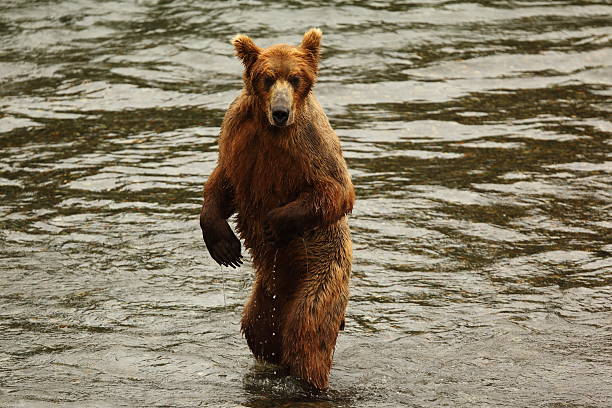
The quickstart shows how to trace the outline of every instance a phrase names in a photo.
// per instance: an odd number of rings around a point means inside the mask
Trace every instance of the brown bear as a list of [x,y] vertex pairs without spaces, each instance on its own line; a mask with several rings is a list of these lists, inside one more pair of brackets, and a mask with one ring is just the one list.
[[205,243],[212,258],[221,265],[236,267],[241,264],[241,244],[226,221],[232,214],[237,213],[237,230],[251,254],[256,273],[251,295],[244,308],[241,327],[250,349],[258,359],[288,367],[290,373],[319,389],[327,387],[338,331],[343,329],[351,269],[352,247],[347,216],[352,211],[355,194],[338,139],[312,89],[317,77],[322,32],[316,28],[305,33],[300,46],[277,45],[260,49],[248,36],[238,35],[232,41],[236,54],[244,64],[244,88],[227,110],[220,130],[218,163],[204,186],[200,223]]

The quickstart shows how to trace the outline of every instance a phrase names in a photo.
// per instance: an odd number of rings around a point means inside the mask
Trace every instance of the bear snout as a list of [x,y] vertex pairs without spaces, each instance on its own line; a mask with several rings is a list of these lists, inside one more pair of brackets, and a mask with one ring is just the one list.
[[278,80],[271,89],[270,102],[270,107],[268,112],[270,123],[275,126],[282,127],[292,124],[292,108],[293,98],[292,89],[288,83],[283,80]]
[[282,106],[272,107],[272,116],[274,123],[274,125],[279,126],[285,126],[289,117],[290,112],[288,108]]

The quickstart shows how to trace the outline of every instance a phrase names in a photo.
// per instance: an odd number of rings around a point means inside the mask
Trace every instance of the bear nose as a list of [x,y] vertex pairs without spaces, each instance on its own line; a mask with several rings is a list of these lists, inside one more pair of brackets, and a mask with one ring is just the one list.
[[274,122],[277,126],[280,126],[285,125],[288,119],[289,115],[289,111],[287,108],[277,107],[279,108],[275,108],[272,112],[272,115]]

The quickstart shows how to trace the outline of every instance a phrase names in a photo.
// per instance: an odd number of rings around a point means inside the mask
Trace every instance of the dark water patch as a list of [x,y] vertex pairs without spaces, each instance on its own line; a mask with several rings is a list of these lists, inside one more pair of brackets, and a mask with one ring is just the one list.
[[[50,324],[46,322],[28,321],[13,321],[2,324],[6,330],[14,332],[19,331],[28,331],[40,333],[67,332],[67,331],[78,332],[105,333],[110,333],[114,329],[107,327],[84,326],[80,325],[71,325],[60,323],[54,324]],[[44,347],[41,349],[45,352],[48,352],[68,350],[72,347],[66,346],[67,347],[51,348],[48,349]],[[27,353],[36,354],[37,352],[33,351]]]

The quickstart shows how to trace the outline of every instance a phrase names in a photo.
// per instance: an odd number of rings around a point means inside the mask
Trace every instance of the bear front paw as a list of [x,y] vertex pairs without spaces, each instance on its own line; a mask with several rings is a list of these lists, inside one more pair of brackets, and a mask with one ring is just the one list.
[[201,220],[201,227],[204,240],[207,248],[212,258],[221,265],[234,268],[238,267],[242,264],[241,245],[240,241],[233,232],[226,220],[221,219],[214,222],[209,222],[206,220]]
[[275,248],[280,248],[285,247],[289,240],[284,237],[274,228],[270,222],[265,222],[263,227],[264,237],[266,242]]
[[294,223],[291,217],[286,216],[280,208],[277,208],[269,212],[263,224],[264,239],[275,248],[283,248],[294,238],[299,235],[299,231],[295,227]]

